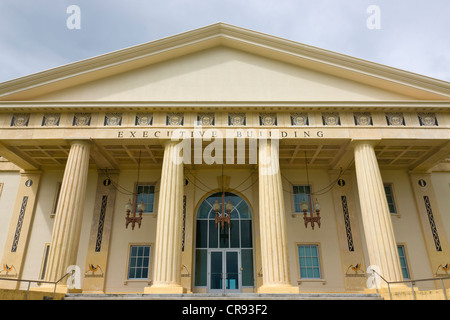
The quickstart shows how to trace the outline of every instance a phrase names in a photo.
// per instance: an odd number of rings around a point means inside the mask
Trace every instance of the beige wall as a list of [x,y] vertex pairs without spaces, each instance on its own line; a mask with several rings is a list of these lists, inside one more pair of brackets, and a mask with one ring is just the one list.
[[[306,171],[302,169],[282,169],[285,200],[290,272],[292,285],[297,285],[299,277],[296,243],[319,243],[320,249],[321,267],[324,281],[300,282],[300,292],[313,292],[326,291],[331,292],[344,291],[344,279],[332,198],[330,192],[317,196],[322,206],[322,227],[313,229],[304,227],[302,214],[292,218],[293,210],[291,184],[307,184]],[[156,229],[156,219],[150,215],[145,215],[140,230],[137,226],[134,231],[125,228],[125,218],[124,205],[130,197],[121,188],[117,193],[112,229],[105,288],[105,292],[143,292],[144,287],[148,286],[148,281],[126,281],[129,244],[144,243],[154,245]],[[411,274],[413,278],[423,278],[432,276],[433,271],[430,267],[411,187],[408,172],[403,170],[381,170],[384,183],[392,183],[398,212],[392,219],[397,243],[405,244]],[[63,170],[55,170],[43,172],[39,196],[25,260],[23,278],[38,279],[40,271],[44,248],[44,244],[50,241],[53,221],[51,210],[56,190],[56,183],[62,180]],[[219,188],[220,184],[217,179],[222,174],[221,169],[216,167],[189,171],[190,181],[187,187],[193,196],[188,198],[187,207],[196,210],[199,203],[206,195],[206,185],[212,189]],[[93,213],[97,176],[97,170],[91,169],[89,173],[86,202],[77,261],[83,275],[86,262],[86,256]],[[8,222],[18,185],[19,174],[1,172],[0,181],[5,183],[0,203],[5,210],[2,210],[1,237],[2,244],[0,248],[3,251]],[[448,193],[450,186],[449,173],[441,173],[436,172],[432,176],[446,232],[450,229],[450,219],[447,208],[450,207]],[[242,194],[252,207],[254,220],[255,278],[260,270],[257,201],[257,184],[249,188],[253,181],[250,177],[237,191],[247,189]],[[309,171],[309,179],[315,192],[329,185],[330,177],[326,170],[313,169]],[[229,185],[232,190],[253,173],[251,169],[224,170],[224,175],[230,177]],[[137,170],[124,170],[119,173],[118,185],[127,190],[133,190],[137,175]],[[156,183],[158,188],[160,170],[141,170],[140,182]],[[364,243],[363,228],[361,224],[357,192],[354,188],[358,220],[352,222],[352,228],[359,228]],[[186,239],[186,250],[184,255],[189,255],[195,247],[195,229],[192,237]],[[189,270],[194,274],[193,255],[189,258],[183,257],[183,263],[191,263]],[[188,217],[195,228],[195,212],[188,212]],[[424,288],[431,287],[431,284],[416,284]],[[357,184],[353,172],[353,184]],[[369,266],[366,255],[365,267]],[[157,211],[157,196],[154,210]],[[190,173],[194,174],[197,180],[193,179]]]
[[59,100],[134,101],[255,101],[255,97],[262,101],[338,101],[409,100],[414,100],[409,97],[333,76],[239,51],[223,47],[218,47],[146,67],[60,91],[39,97],[38,100],[45,101]]

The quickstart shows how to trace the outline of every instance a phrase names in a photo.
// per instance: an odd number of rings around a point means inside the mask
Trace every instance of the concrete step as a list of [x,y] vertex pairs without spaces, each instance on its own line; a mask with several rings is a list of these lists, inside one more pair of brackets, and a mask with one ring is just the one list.
[[201,300],[205,301],[206,300],[384,300],[379,294],[338,293],[311,293],[289,294],[259,294],[255,293],[237,294],[201,294],[197,293],[191,294],[94,294],[73,293],[67,294],[64,300]]

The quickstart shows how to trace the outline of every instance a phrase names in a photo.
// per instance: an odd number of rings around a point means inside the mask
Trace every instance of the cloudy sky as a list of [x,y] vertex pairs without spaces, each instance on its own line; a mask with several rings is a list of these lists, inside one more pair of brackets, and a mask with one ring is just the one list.
[[[0,82],[9,80],[102,54],[184,32],[218,22],[227,23],[390,66],[450,82],[450,0],[444,0],[68,0],[0,0]],[[70,5],[77,5],[80,9],[80,29],[67,28],[67,21],[74,22],[72,12],[66,13]],[[378,29],[368,28],[368,22],[372,26],[379,21]],[[379,12],[368,10],[371,6],[379,7]]]

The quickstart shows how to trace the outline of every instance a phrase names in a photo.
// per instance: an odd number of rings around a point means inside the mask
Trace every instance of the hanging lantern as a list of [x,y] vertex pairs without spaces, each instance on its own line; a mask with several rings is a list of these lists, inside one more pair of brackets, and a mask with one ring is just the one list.
[[[132,229],[133,231],[136,223],[137,223],[140,229],[142,218],[143,220],[142,214],[145,209],[145,203],[144,205],[142,198],[141,200],[137,207],[140,216],[136,216],[136,213],[134,209],[133,211],[133,207],[130,198],[128,202],[125,206],[126,214],[126,229],[131,222]],[[130,217],[130,215],[131,211],[132,213]]]
[[314,204],[315,214],[315,216],[312,209],[310,212],[310,216],[307,216],[307,212],[309,208],[309,207],[305,200],[301,203],[301,208],[304,214],[304,220],[305,228],[307,228],[308,223],[311,223],[311,226],[314,231],[314,227],[315,223],[317,223],[320,229],[321,224],[320,219],[321,219],[320,214],[320,204],[316,197],[316,200]]

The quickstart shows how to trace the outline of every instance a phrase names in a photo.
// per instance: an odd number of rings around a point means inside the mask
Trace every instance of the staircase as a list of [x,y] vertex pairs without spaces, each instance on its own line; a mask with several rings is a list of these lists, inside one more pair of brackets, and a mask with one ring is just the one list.
[[190,294],[92,294],[73,293],[65,295],[64,300],[176,300],[180,301],[201,300],[205,301],[208,300],[384,300],[379,294],[325,293],[311,293],[289,294],[259,294],[255,293],[237,294],[203,294],[198,293]]

